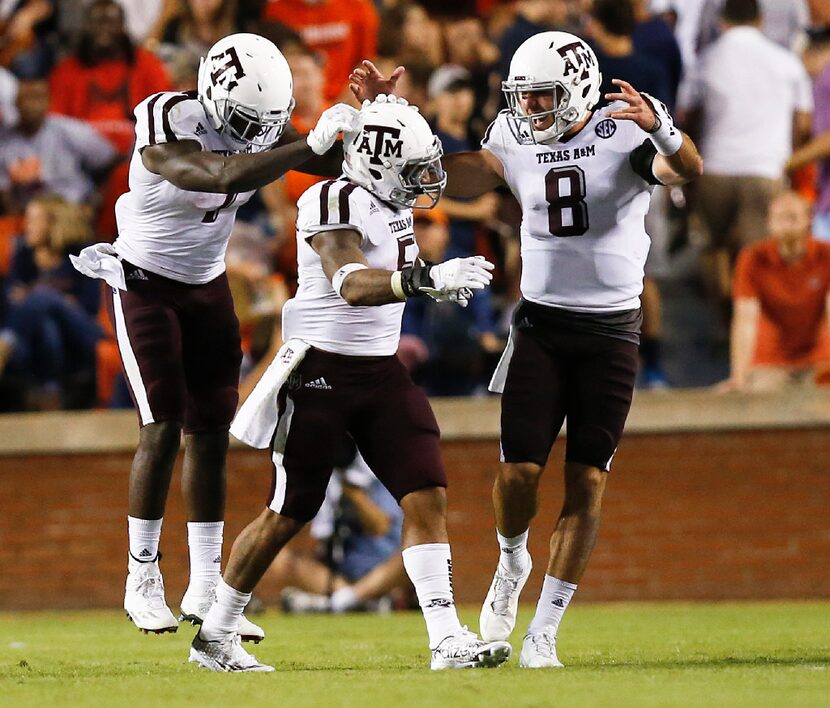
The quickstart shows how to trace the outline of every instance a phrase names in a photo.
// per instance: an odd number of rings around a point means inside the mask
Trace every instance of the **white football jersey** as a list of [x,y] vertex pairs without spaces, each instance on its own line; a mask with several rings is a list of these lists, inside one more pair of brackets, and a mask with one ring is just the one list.
[[394,271],[414,264],[418,251],[413,228],[413,210],[409,208],[395,208],[379,200],[368,191],[344,178],[315,183],[298,200],[297,232],[299,284],[297,294],[285,304],[282,315],[284,339],[299,338],[324,351],[355,356],[382,356],[397,353],[404,302],[375,306],[351,306],[337,294],[324,272],[320,258],[308,241],[316,234],[327,230],[348,229],[358,232],[362,237],[361,248],[369,267]]
[[203,150],[221,154],[231,154],[233,150],[220,133],[211,127],[201,103],[194,92],[181,93],[165,92],[152,95],[136,106],[136,141],[129,171],[129,191],[118,199],[115,209],[119,234],[114,245],[119,256],[135,265],[162,276],[189,284],[203,284],[221,275],[225,269],[224,256],[238,207],[246,202],[254,192],[235,194],[202,193],[183,190],[145,168],[141,156],[142,149],[150,145],[186,140],[199,142]]
[[658,184],[650,173],[654,149],[646,134],[631,121],[614,121],[597,110],[583,129],[574,137],[545,145],[521,145],[514,137],[507,122],[506,111],[502,111],[488,130],[481,146],[492,152],[503,165],[505,180],[522,207],[521,238],[522,267],[521,288],[523,297],[532,302],[579,312],[601,313],[637,309],[642,288],[643,271],[650,243],[644,224],[653,184]]

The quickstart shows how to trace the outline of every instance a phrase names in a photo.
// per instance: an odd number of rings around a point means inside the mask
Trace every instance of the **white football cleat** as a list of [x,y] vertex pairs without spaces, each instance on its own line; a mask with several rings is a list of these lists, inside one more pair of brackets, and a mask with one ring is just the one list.
[[532,571],[532,562],[528,554],[528,564],[524,572],[519,577],[508,574],[500,562],[480,612],[480,630],[482,638],[487,641],[507,640],[515,627],[517,616],[519,596]]
[[243,648],[238,634],[230,634],[222,640],[210,641],[202,639],[198,631],[191,645],[188,661],[217,672],[271,672],[276,671],[274,667],[260,662]]
[[[215,584],[208,589],[207,594],[197,594],[188,587],[180,603],[180,610],[179,621],[187,621],[196,626],[200,626],[216,599]],[[237,632],[242,641],[252,642],[257,644],[265,638],[265,633],[263,629],[246,618],[244,614],[240,616]]]
[[492,668],[498,666],[509,659],[512,652],[512,648],[509,643],[503,641],[491,642],[484,642],[474,633],[468,631],[465,626],[458,632],[443,639],[436,648],[432,649],[430,669],[435,670],[469,668],[473,667]]
[[540,632],[526,635],[523,641],[519,664],[520,668],[560,668],[564,666],[558,659],[556,651],[556,634],[550,626]]
[[124,608],[129,619],[144,633],[151,633],[177,632],[178,622],[166,603],[163,582],[157,559],[151,562],[139,562],[130,556],[128,564],[128,572],[125,589]]

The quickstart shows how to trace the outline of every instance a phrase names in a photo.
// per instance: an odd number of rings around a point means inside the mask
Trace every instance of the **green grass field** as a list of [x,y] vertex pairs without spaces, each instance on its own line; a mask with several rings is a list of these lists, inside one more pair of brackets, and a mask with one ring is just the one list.
[[[0,706],[12,706],[241,705],[402,707],[407,706],[830,706],[830,602],[779,603],[574,605],[560,630],[559,653],[566,670],[530,671],[517,668],[517,655],[500,669],[430,673],[420,614],[285,617],[274,610],[259,617],[269,636],[255,651],[259,658],[278,666],[276,674],[214,674],[185,663],[192,629],[184,624],[177,635],[144,636],[116,612],[0,614]],[[463,610],[462,619],[476,625],[477,607]],[[525,608],[518,627],[526,626],[530,611]],[[518,650],[522,632],[515,632],[513,645]]]

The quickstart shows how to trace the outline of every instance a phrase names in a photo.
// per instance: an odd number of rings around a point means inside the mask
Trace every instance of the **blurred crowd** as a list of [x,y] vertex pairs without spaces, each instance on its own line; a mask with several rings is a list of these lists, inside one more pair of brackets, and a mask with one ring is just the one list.
[[[217,39],[237,31],[257,32],[273,40],[285,54],[294,76],[294,126],[308,132],[324,109],[338,101],[353,102],[345,79],[362,58],[372,58],[385,74],[404,64],[398,91],[429,118],[447,153],[474,149],[503,103],[500,88],[514,50],[536,32],[557,28],[582,35],[595,47],[606,83],[619,77],[664,101],[699,145],[707,173],[688,189],[656,189],[648,226],[655,245],[643,295],[642,386],[660,388],[685,382],[672,380],[671,348],[663,346],[686,322],[663,317],[665,298],[677,281],[692,282],[693,307],[705,310],[711,324],[703,348],[721,358],[705,384],[724,378],[719,390],[744,390],[823,381],[830,356],[827,303],[830,271],[830,2],[817,0],[421,0],[1,0],[0,15],[0,411],[130,406],[111,329],[96,283],[75,273],[67,257],[93,240],[115,240],[114,202],[126,189],[134,133],[133,106],[154,91],[195,89],[199,59]],[[430,395],[481,395],[506,341],[511,311],[519,293],[518,205],[507,190],[472,200],[442,199],[437,209],[416,212],[416,233],[424,259],[433,261],[479,253],[498,264],[493,287],[465,308],[439,307],[424,297],[407,302],[400,355]],[[280,309],[297,285],[294,225],[297,198],[316,178],[292,172],[263,190],[241,210],[226,260],[247,353],[242,396],[280,343]]]

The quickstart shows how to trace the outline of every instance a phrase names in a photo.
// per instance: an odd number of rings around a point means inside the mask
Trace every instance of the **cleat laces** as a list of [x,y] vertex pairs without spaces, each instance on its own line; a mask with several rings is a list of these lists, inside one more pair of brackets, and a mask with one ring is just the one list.
[[166,606],[163,581],[160,575],[153,573],[151,569],[144,572],[142,577],[139,578],[136,590],[147,602],[148,606],[153,609],[162,609]]
[[516,590],[519,582],[519,578],[515,578],[499,573],[496,577],[494,588],[494,598],[491,604],[492,611],[498,615],[504,615],[508,613],[510,599],[512,595]]
[[248,668],[259,666],[260,664],[254,655],[249,653],[242,647],[240,638],[238,634],[234,634],[228,641],[226,648],[230,656],[231,662],[235,667]]
[[537,653],[547,659],[555,659],[555,643],[556,637],[548,631],[543,631],[540,633],[532,636],[532,642]]

